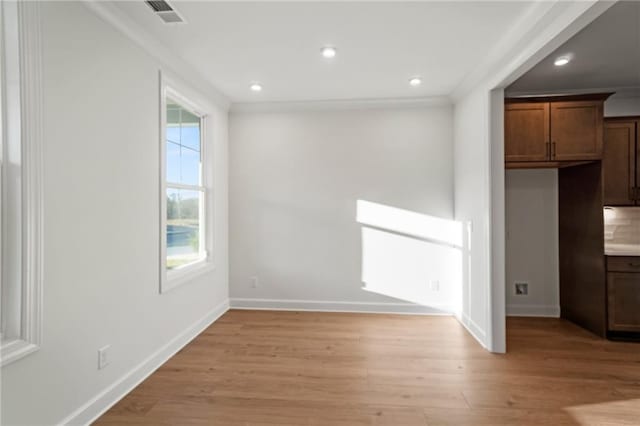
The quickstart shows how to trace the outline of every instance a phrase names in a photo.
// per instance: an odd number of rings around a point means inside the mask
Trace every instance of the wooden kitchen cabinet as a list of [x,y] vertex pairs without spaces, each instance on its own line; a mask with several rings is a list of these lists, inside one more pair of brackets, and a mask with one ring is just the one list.
[[608,330],[615,332],[640,332],[640,257],[635,257],[609,256],[607,259],[607,283],[608,305]]
[[603,169],[604,193],[604,204],[610,206],[632,206],[638,204],[639,192],[637,188],[640,181],[640,171],[638,167],[640,158],[639,151],[640,147],[637,140],[638,130],[640,119],[621,119],[605,119],[604,142]]
[[603,103],[610,94],[599,94],[543,97],[511,98],[505,99],[504,137],[505,141],[505,160],[507,168],[563,167],[601,159],[603,151]]
[[555,161],[597,160],[602,158],[603,142],[603,101],[574,101],[572,102],[550,102],[550,109],[551,123],[550,127],[551,159]]
[[547,161],[549,154],[549,128],[550,122],[549,107],[549,103],[514,103],[505,105],[505,151],[506,161]]

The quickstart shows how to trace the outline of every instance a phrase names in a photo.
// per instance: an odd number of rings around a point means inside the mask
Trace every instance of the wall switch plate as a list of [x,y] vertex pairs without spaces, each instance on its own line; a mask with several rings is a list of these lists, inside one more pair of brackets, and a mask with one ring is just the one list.
[[108,354],[109,353],[110,345],[106,345],[98,350],[98,368],[99,370],[104,368],[109,365],[110,362]]
[[528,295],[528,283],[524,282],[517,282],[514,284],[515,294],[516,295],[524,295],[524,296]]
[[430,287],[431,291],[436,291],[436,292],[440,290],[440,284],[438,280],[435,280],[430,282]]
[[250,282],[251,288],[255,288],[254,289],[259,287],[259,281],[257,276],[253,276],[251,277],[250,278]]

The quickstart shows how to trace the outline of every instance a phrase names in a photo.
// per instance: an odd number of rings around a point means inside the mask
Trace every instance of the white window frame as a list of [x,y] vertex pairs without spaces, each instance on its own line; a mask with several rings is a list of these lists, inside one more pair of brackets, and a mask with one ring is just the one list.
[[[43,253],[42,140],[42,83],[40,19],[38,2],[19,2],[0,0],[0,58],[2,62],[0,89],[2,93],[1,144],[3,150],[10,146],[20,152],[19,161],[11,164],[12,168],[19,168],[8,181],[7,164],[3,163],[1,182],[11,186],[12,194],[20,194],[18,205],[12,205],[13,210],[11,216],[7,215],[8,209],[7,189],[2,191],[2,228],[6,231],[11,226],[20,228],[17,233],[4,232],[1,236],[2,253],[18,254],[10,259],[14,268],[19,268],[19,278],[6,274],[7,264],[1,265],[9,256],[0,257],[0,304],[2,308],[2,325],[13,324],[14,332],[4,338],[0,347],[0,365],[4,366],[38,350],[42,340]],[[20,295],[11,299],[1,297],[11,293]],[[14,303],[16,298],[20,306],[8,305]]]
[[[213,254],[214,205],[213,176],[213,161],[212,154],[214,146],[214,136],[212,119],[213,111],[206,102],[202,102],[197,94],[187,86],[161,72],[160,77],[160,278],[160,292],[164,293],[186,283],[191,282],[199,276],[215,269]],[[166,199],[167,182],[166,175],[166,101],[167,97],[177,102],[183,107],[201,118],[201,144],[200,149],[202,169],[202,181],[197,190],[203,191],[203,199],[201,205],[200,241],[204,241],[204,257],[198,261],[173,270],[167,270],[166,263],[167,258],[166,251],[167,204]],[[181,189],[194,190],[196,186],[188,185],[177,185],[172,182],[171,187]]]

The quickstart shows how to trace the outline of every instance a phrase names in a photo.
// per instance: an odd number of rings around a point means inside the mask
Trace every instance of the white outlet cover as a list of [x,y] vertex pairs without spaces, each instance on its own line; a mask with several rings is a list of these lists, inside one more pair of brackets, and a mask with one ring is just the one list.
[[109,365],[110,361],[109,360],[108,354],[110,347],[110,345],[106,345],[98,350],[98,369],[102,369]]

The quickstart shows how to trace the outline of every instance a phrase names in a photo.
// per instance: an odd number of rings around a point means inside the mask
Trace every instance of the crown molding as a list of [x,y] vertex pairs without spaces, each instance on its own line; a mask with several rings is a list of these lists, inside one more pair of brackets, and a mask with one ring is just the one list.
[[193,82],[205,90],[207,97],[219,107],[228,110],[231,103],[227,96],[212,85],[204,76],[165,46],[154,39],[150,34],[143,30],[130,18],[111,2],[92,0],[82,0],[86,7],[142,48],[150,55],[159,61],[161,65],[177,76],[189,82]]
[[353,110],[382,109],[400,109],[423,108],[447,106],[452,106],[452,102],[450,98],[446,96],[437,96],[433,97],[413,98],[362,99],[344,100],[295,101],[269,102],[235,103],[231,104],[230,113],[251,112],[281,112],[314,111]]

